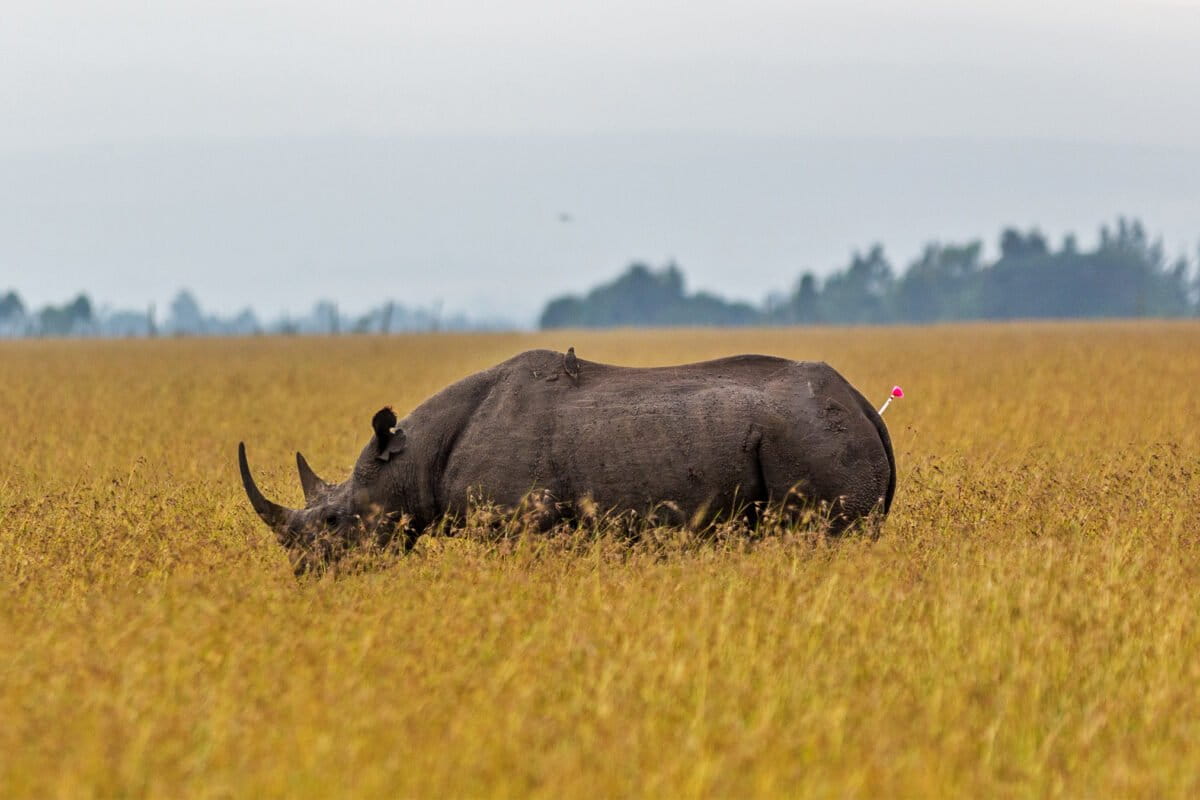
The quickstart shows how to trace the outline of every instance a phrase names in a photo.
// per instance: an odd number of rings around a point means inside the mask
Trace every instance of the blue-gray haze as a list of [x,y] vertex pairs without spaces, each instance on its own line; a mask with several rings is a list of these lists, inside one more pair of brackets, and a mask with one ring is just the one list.
[[749,300],[789,287],[803,268],[825,273],[844,264],[851,250],[880,240],[900,267],[929,239],[993,238],[1002,225],[1041,226],[1053,240],[1068,230],[1089,241],[1097,224],[1121,214],[1141,217],[1172,252],[1194,252],[1200,227],[1200,8],[1195,2],[864,2],[548,3],[142,3],[9,3],[0,43],[0,291],[13,286],[35,307],[86,290],[99,302],[124,307],[164,306],[185,285],[208,307],[228,313],[249,304],[266,316],[307,310],[320,297],[358,313],[386,299],[529,322],[550,295],[586,288],[636,259],[679,262],[694,286]]

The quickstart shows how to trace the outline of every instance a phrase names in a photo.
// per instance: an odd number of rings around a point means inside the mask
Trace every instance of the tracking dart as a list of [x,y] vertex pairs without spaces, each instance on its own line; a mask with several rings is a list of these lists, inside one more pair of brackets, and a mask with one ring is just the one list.
[[878,412],[881,416],[886,410],[894,399],[899,399],[904,397],[904,393],[902,389],[899,385],[895,385],[892,389],[887,399]]

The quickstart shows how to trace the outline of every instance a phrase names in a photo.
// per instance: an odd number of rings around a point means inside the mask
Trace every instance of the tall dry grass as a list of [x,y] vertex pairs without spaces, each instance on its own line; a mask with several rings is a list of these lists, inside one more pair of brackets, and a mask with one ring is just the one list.
[[[696,331],[224,341],[10,343],[0,346],[0,796],[544,796],[941,795],[1196,796],[1200,785],[1200,325],[1115,323],[871,330]],[[370,433],[369,416],[384,403],[405,410],[453,379],[531,346],[575,347],[585,359],[656,365],[750,351],[828,360],[874,399],[899,381],[909,395],[887,413],[901,471],[895,506],[880,538],[817,543],[803,537],[623,545],[603,537],[578,543],[531,535],[512,541],[424,540],[414,554],[354,573],[299,581],[245,500],[236,474],[235,443],[244,438],[268,494],[299,505],[291,454],[299,447],[326,477],[342,477]]]

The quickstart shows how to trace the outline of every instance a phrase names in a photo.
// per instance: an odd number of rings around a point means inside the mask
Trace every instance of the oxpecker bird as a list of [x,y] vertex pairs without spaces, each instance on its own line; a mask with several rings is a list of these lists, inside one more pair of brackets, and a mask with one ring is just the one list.
[[579,363],[572,345],[564,355],[563,364],[564,371],[576,382],[579,378],[580,370]]

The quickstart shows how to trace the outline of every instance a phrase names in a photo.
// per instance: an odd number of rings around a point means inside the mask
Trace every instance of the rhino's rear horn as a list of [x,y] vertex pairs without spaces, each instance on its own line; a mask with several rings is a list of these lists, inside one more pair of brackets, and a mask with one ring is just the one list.
[[318,497],[331,489],[332,485],[319,477],[311,468],[301,453],[297,451],[296,456],[297,467],[306,503],[310,503]]
[[272,502],[265,498],[256,485],[251,474],[246,456],[244,443],[239,443],[238,453],[241,476],[245,490],[255,511],[265,523],[278,533],[285,533],[295,512],[285,507]]

